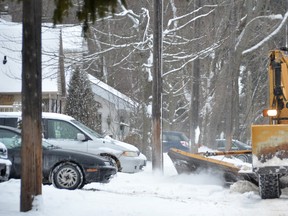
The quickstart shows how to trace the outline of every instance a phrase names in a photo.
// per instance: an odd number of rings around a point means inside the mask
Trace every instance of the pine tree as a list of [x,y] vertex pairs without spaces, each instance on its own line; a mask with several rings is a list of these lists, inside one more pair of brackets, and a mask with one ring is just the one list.
[[100,121],[101,121],[98,117],[98,109],[100,105],[94,98],[94,95],[86,72],[82,71],[78,68],[76,68],[71,77],[68,87],[68,95],[66,103],[65,113],[68,115],[73,117],[80,122],[93,129],[99,132],[99,125],[101,125]]

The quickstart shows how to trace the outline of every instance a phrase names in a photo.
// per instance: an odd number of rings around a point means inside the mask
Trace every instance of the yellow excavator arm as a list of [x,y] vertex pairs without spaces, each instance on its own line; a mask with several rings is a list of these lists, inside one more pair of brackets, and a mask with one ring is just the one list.
[[252,163],[254,172],[258,174],[259,178],[259,188],[261,197],[265,199],[268,198],[278,198],[281,194],[281,189],[280,178],[288,174],[288,97],[288,61],[287,48],[281,48],[270,52],[270,59],[268,71],[269,85],[269,108],[263,111],[263,115],[269,118],[269,125],[252,125],[252,152],[253,158]]
[[275,50],[271,51],[269,57],[270,57],[270,61],[268,73],[269,79],[269,110],[276,110],[276,116],[270,116],[270,124],[288,124],[288,101],[287,103],[288,97],[288,57],[283,50],[287,50],[283,48],[282,50]]

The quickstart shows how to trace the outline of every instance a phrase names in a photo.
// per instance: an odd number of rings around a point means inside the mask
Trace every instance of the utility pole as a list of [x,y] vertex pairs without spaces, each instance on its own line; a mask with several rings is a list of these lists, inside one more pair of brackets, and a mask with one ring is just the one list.
[[42,91],[41,53],[41,32],[42,0],[23,0],[23,7],[22,52],[22,136],[21,159],[21,189],[20,212],[26,212],[32,209],[32,204],[35,196],[42,194],[42,140],[41,125]]
[[152,167],[154,171],[156,170],[163,171],[163,165],[162,142],[161,124],[162,100],[162,40],[163,18],[163,0],[154,0],[154,22],[153,45],[153,73],[152,94],[153,98],[152,103]]

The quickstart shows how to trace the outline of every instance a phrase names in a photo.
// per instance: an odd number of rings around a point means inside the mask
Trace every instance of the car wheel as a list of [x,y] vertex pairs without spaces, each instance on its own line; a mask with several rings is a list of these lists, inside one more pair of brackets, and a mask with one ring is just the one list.
[[84,186],[83,182],[84,182],[83,174],[79,166],[73,163],[69,162],[65,162],[60,164],[53,169],[51,176],[52,183],[56,188],[63,189],[73,190]]
[[104,158],[109,160],[112,166],[113,165],[115,167],[117,172],[119,171],[119,172],[121,171],[121,167],[120,162],[117,158],[114,158],[113,156],[105,154],[101,154],[102,158],[103,156]]
[[235,157],[243,161],[244,162],[249,163],[249,160],[247,156],[245,155],[236,155]]

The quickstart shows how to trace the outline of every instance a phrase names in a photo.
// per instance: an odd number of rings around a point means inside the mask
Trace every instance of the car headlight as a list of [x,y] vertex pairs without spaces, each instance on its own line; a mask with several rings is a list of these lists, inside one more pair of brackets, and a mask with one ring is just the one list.
[[138,152],[132,151],[124,151],[122,155],[128,157],[137,157],[138,156]]
[[5,148],[0,148],[0,158],[7,159],[8,157],[7,149]]

